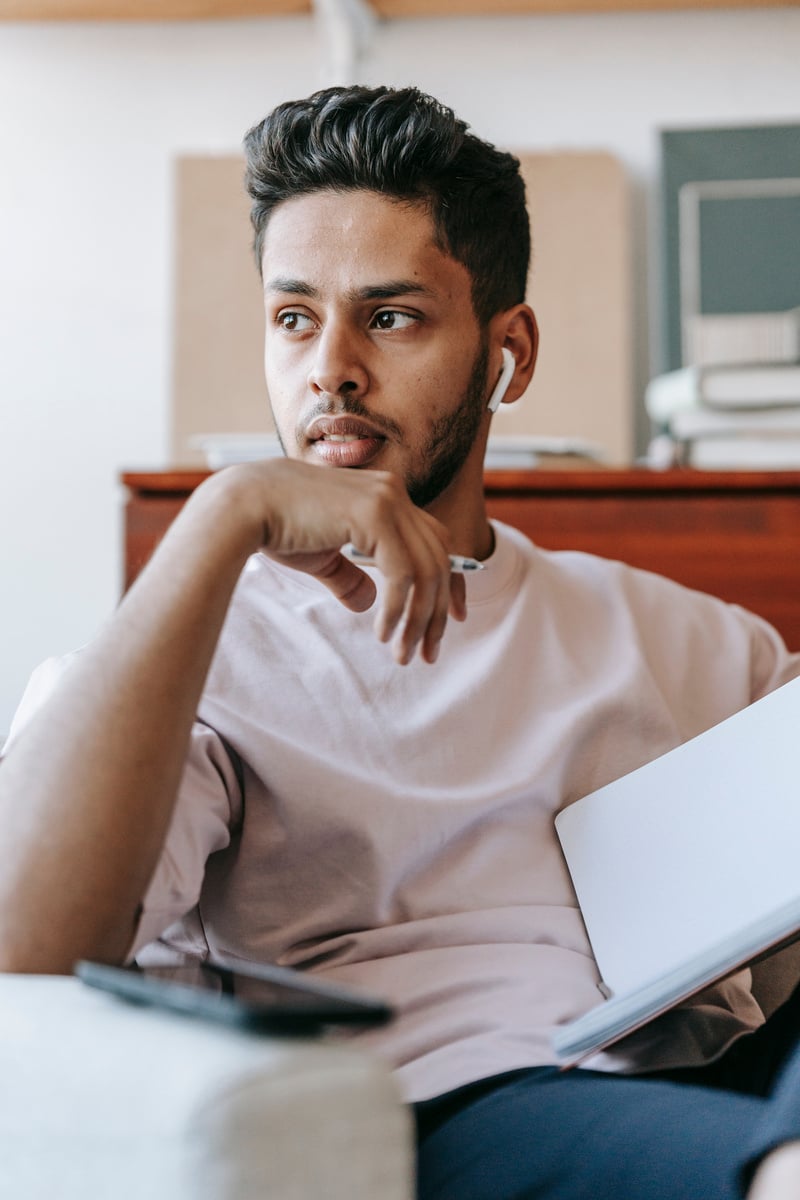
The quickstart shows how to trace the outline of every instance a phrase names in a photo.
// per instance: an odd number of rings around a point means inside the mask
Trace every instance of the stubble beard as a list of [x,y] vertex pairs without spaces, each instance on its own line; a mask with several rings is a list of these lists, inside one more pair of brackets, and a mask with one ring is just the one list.
[[[472,450],[485,412],[489,353],[487,337],[482,337],[466,387],[454,411],[437,419],[430,432],[424,452],[424,461],[418,472],[407,474],[404,480],[410,498],[417,507],[425,508],[434,502],[451,484],[463,466]],[[348,414],[366,419],[374,420],[369,408],[356,397],[343,396],[335,411],[339,414]],[[290,457],[274,416],[273,410],[273,419],[279,443],[285,456]],[[396,434],[401,435],[400,427],[393,422],[381,422]],[[320,405],[320,412],[330,410]]]
[[428,507],[448,488],[466,461],[475,443],[485,411],[489,352],[487,339],[482,337],[466,387],[454,412],[438,419],[432,429],[425,452],[425,462],[419,473],[407,475],[405,482],[411,501],[420,508]]

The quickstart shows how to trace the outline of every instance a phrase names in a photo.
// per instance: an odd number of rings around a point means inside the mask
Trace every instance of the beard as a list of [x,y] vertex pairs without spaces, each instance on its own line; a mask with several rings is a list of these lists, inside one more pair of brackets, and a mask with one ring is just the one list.
[[452,482],[464,464],[474,445],[485,412],[488,368],[488,340],[482,337],[467,384],[454,413],[438,419],[431,432],[425,451],[425,461],[419,472],[407,476],[405,482],[411,500],[418,507],[425,508],[438,498]]
[[[419,470],[406,472],[404,482],[411,500],[417,507],[425,508],[435,501],[453,481],[463,466],[472,450],[486,410],[489,350],[487,337],[483,336],[475,357],[467,384],[453,412],[438,419],[432,426],[422,456],[423,460]],[[348,414],[370,420],[389,435],[402,440],[402,428],[395,422],[386,418],[377,419],[359,398],[344,394],[335,407],[321,402],[311,414],[306,413],[295,434],[297,445],[301,444],[305,425],[311,416],[327,413]],[[273,421],[280,446],[285,456],[291,457],[279,429],[273,409]]]

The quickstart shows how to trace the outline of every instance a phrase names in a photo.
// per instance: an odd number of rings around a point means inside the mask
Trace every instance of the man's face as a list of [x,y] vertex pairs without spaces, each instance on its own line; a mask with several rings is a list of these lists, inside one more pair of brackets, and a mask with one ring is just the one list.
[[327,466],[382,469],[401,475],[415,504],[428,505],[454,480],[467,458],[483,457],[483,439],[478,437],[486,412],[487,346],[472,308],[471,279],[465,267],[436,247],[432,222],[424,206],[403,204],[368,191],[325,191],[284,202],[274,213],[267,228],[263,255],[266,319],[265,364],[267,383],[278,435],[288,456]]

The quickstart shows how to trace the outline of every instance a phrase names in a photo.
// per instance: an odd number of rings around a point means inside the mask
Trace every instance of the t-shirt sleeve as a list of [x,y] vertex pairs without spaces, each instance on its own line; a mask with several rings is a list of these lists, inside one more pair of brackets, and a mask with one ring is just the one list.
[[154,941],[171,925],[191,910],[199,901],[208,856],[229,846],[232,831],[240,820],[242,799],[240,765],[236,756],[212,728],[199,721],[193,726],[189,750],[178,795],[163,849],[144,897],[135,935],[128,954],[130,960],[146,945]]
[[732,606],[733,610],[747,623],[750,635],[751,655],[750,701],[754,702],[786,683],[800,676],[800,652],[789,651],[779,632],[765,620],[749,611]]
[[8,735],[2,749],[4,756],[29,722],[54,692],[59,682],[75,660],[80,652],[76,651],[65,656],[48,658],[39,664],[33,671],[12,719]]
[[[143,946],[156,939],[163,931],[193,908],[199,899],[208,857],[229,844],[232,831],[240,820],[242,797],[239,761],[220,736],[208,725],[197,720],[192,728],[189,749],[175,806],[162,852],[143,898],[136,930],[127,958],[132,959]],[[34,671],[13,719],[3,753],[7,752],[36,712],[43,706],[77,657],[79,652],[46,660]]]

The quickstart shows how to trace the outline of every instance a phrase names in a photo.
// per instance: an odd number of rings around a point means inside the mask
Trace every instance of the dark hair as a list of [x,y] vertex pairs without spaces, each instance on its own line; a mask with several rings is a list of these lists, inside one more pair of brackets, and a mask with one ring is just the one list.
[[370,190],[396,199],[427,204],[440,247],[467,268],[472,278],[472,300],[477,319],[484,325],[494,314],[524,300],[530,252],[530,237],[524,186],[517,159],[475,136],[451,109],[417,89],[355,86],[324,89],[303,100],[283,103],[245,135],[246,187],[252,200],[251,218],[255,233],[254,250],[260,271],[265,231],[274,208],[283,201],[321,190]]

